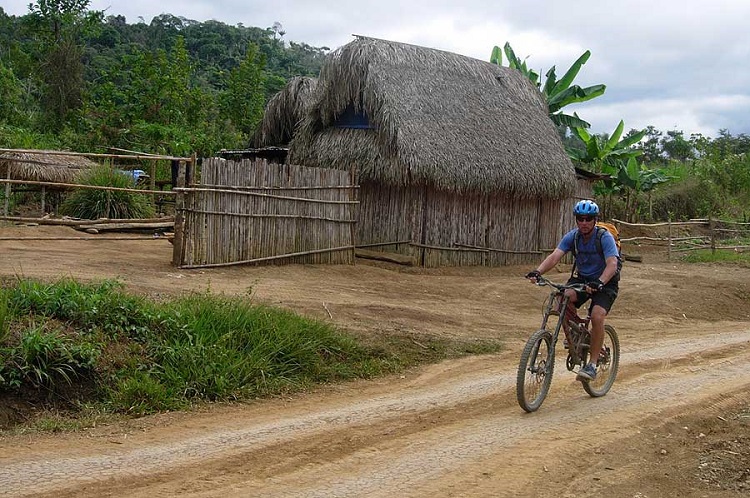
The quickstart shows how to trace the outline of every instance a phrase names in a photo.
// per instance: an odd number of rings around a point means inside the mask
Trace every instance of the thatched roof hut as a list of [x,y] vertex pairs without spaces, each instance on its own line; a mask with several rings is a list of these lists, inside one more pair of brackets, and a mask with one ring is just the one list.
[[[539,91],[518,71],[453,53],[407,44],[361,37],[331,53],[321,72],[313,102],[291,145],[289,162],[303,165],[349,169],[356,163],[361,181],[373,180],[395,186],[431,185],[439,189],[459,191],[501,192],[525,198],[543,197],[560,199],[572,194],[575,188],[574,169],[563,148]],[[353,114],[361,126],[354,128],[340,121],[350,119]]]
[[270,99],[265,108],[264,116],[252,140],[253,147],[262,147],[266,145],[276,146],[289,144],[292,139],[297,126],[304,116],[307,110],[317,83],[317,78],[298,76],[289,80],[282,90]]
[[[313,90],[305,95],[302,120],[286,105],[267,112],[267,130],[284,129],[283,141],[270,132],[259,138],[258,146],[282,145],[293,130],[287,163],[352,171],[360,187],[355,239],[357,247],[402,254],[425,266],[531,264],[556,245],[558,238],[569,229],[570,209],[575,201],[577,183],[574,168],[548,115],[548,109],[539,90],[518,71],[468,57],[424,47],[358,36],[354,41],[329,54]],[[295,95],[294,85],[285,90]],[[280,102],[290,98],[279,94]]]
[[37,151],[9,152],[0,154],[0,177],[18,180],[41,181],[61,183],[74,183],[77,176],[82,172],[95,167],[97,163],[82,156],[54,154],[49,151],[41,150]]

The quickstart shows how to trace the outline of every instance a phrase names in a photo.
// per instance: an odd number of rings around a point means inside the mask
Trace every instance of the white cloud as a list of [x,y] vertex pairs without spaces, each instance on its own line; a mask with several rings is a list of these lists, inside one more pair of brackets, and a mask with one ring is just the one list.
[[[429,46],[488,61],[492,48],[509,41],[519,57],[526,58],[529,66],[543,74],[554,64],[559,76],[587,49],[593,53],[576,81],[583,86],[601,83],[608,85],[605,95],[580,107],[580,114],[593,123],[595,132],[612,131],[621,118],[629,128],[651,125],[663,130],[680,129],[715,136],[720,128],[728,129],[732,134],[750,133],[747,99],[750,95],[750,42],[746,26],[750,13],[749,0],[601,0],[596,3],[578,1],[566,2],[551,0],[463,0],[411,0],[319,0],[312,2],[301,0],[163,0],[159,2],[136,0],[114,4],[111,0],[91,0],[90,9],[108,9],[106,14],[122,14],[133,24],[141,15],[147,24],[155,16],[166,13],[199,21],[214,19],[230,24],[267,28],[277,21],[283,24],[287,40],[334,49],[352,40],[352,33]],[[29,0],[3,0],[3,7],[9,14],[25,15]]]
[[732,118],[726,118],[735,114],[750,115],[750,95],[727,95],[693,99],[644,99],[598,105],[593,102],[570,109],[578,111],[579,116],[592,124],[592,130],[596,133],[612,133],[622,118],[625,125],[625,130],[646,128],[649,124],[662,131],[669,131],[673,130],[684,131],[687,137],[692,133],[700,133],[706,136],[716,136],[719,129],[727,129],[734,134],[738,134],[737,130],[732,130],[730,126]]

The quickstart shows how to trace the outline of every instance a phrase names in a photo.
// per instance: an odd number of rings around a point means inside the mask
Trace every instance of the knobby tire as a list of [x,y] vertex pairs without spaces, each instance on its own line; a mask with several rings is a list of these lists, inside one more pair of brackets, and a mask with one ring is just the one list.
[[597,376],[595,380],[582,383],[585,391],[592,397],[600,397],[605,395],[611,388],[614,382],[619,368],[620,348],[619,339],[614,328],[609,325],[605,325],[604,347],[609,349],[609,360],[599,364],[597,371]]
[[517,399],[520,406],[527,412],[532,412],[538,409],[546,397],[550,387],[554,370],[554,356],[552,348],[552,336],[549,331],[542,329],[535,332],[528,340],[521,355],[517,376]]

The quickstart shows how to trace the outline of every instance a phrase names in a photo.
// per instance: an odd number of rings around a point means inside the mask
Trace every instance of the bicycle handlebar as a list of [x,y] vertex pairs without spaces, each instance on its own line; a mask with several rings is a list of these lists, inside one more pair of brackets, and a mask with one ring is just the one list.
[[585,291],[586,285],[581,283],[565,284],[558,284],[540,275],[540,276],[536,278],[536,285],[541,286],[551,286],[562,292],[566,289],[572,289],[576,291]]

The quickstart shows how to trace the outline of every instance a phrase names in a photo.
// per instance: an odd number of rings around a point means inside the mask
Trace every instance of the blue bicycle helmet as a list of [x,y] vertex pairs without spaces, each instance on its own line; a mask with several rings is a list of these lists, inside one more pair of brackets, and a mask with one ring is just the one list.
[[575,216],[583,215],[598,216],[600,211],[598,205],[594,201],[588,200],[581,200],[574,205],[573,211]]

